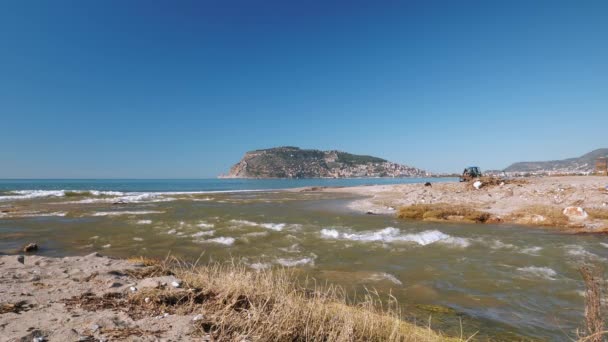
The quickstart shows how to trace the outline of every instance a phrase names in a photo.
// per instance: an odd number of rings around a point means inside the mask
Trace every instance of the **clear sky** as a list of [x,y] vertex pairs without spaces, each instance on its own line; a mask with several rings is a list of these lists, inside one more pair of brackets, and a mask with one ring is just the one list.
[[608,1],[267,1],[109,1],[2,1],[0,5],[0,178],[115,177],[148,178],[212,177],[224,172],[248,150],[286,145],[369,154],[434,171],[460,171],[465,165],[476,164],[484,169],[503,168],[516,161],[571,158],[608,144]]

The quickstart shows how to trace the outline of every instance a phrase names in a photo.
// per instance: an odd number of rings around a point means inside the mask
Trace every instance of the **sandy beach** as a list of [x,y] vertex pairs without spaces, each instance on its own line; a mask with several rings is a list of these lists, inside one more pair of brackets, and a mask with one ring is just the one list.
[[[415,205],[431,205],[442,204],[462,206],[490,214],[492,223],[502,222],[553,226],[541,213],[536,213],[533,209],[543,208],[563,212],[566,207],[582,208],[587,212],[595,211],[601,213],[608,211],[608,177],[594,176],[565,176],[563,177],[546,177],[513,179],[497,182],[498,184],[482,184],[478,190],[470,183],[451,182],[445,183],[432,183],[430,187],[423,184],[403,184],[319,189],[326,192],[344,192],[366,196],[366,198],[352,202],[348,207],[357,211],[378,214],[396,214],[400,208]],[[608,222],[603,215],[595,216],[582,214],[586,217],[572,217],[563,228],[571,228],[575,231],[598,232],[608,230]],[[458,216],[452,219],[458,221]]]
[[[0,341],[187,341],[320,340],[331,336],[338,340],[361,340],[364,335],[376,341],[390,340],[403,341],[456,341],[460,340],[441,336],[430,330],[401,321],[396,317],[362,304],[355,308],[339,302],[337,297],[329,292],[300,291],[285,272],[269,273],[247,271],[237,266],[204,267],[198,270],[175,265],[170,269],[163,262],[148,259],[122,260],[109,258],[96,253],[83,256],[56,258],[28,255],[0,255]],[[370,322],[375,322],[368,327],[353,327],[352,323]],[[308,335],[306,339],[298,338],[303,332]],[[332,317],[332,322],[325,320],[328,315]]]

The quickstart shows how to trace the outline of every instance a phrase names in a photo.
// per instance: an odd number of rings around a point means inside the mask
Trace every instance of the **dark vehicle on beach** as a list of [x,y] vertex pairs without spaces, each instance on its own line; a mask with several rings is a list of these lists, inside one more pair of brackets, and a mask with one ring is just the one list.
[[461,183],[462,182],[468,181],[472,179],[481,177],[483,175],[482,174],[479,167],[475,166],[472,166],[465,168],[460,179]]

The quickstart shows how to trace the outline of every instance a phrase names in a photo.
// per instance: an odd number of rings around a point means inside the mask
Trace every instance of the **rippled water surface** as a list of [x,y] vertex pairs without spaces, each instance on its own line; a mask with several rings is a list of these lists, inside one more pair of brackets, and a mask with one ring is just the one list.
[[[523,336],[554,340],[567,340],[581,324],[583,309],[582,284],[576,268],[583,263],[605,263],[608,257],[608,239],[603,236],[563,235],[544,230],[513,226],[442,224],[398,220],[390,216],[363,215],[347,211],[344,205],[356,197],[347,194],[330,193],[269,191],[226,193],[175,193],[72,192],[37,194],[5,190],[0,196],[0,251],[8,253],[31,241],[39,241],[44,255],[72,255],[100,251],[104,254],[119,257],[138,255],[157,256],[174,255],[192,260],[202,255],[204,260],[240,259],[255,269],[271,267],[299,267],[318,279],[340,284],[353,291],[360,291],[365,287],[392,293],[403,305],[409,319],[427,321],[431,314],[433,326],[460,335],[459,321],[463,322],[465,333],[480,331],[480,336],[507,339]],[[118,191],[111,187],[97,190]]]

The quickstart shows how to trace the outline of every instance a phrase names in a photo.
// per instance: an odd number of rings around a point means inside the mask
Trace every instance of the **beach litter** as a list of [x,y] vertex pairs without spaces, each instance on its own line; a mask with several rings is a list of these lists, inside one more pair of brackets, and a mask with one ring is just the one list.
[[482,186],[484,184],[480,181],[478,180],[474,182],[473,185],[475,188],[475,189],[479,190]]
[[578,220],[583,220],[587,218],[588,214],[582,207],[578,207],[570,206],[571,207],[567,207],[563,210],[563,214],[569,218],[569,219]]

